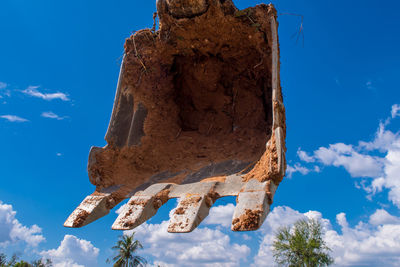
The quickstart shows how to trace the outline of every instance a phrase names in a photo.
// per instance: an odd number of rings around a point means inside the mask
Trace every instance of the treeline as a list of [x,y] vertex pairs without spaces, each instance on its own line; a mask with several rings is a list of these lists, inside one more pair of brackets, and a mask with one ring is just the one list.
[[10,259],[8,259],[6,254],[2,253],[0,253],[0,267],[51,267],[53,266],[51,260],[47,259],[46,260],[42,259],[35,260],[31,262],[27,262],[19,258],[17,254],[13,254]]

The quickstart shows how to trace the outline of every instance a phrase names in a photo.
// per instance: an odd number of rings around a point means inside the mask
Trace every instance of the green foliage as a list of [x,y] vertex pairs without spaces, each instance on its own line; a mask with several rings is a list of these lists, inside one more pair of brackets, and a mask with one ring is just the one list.
[[18,257],[17,254],[14,253],[6,266],[14,266],[17,262]]
[[42,260],[44,259],[38,259],[40,260],[36,260],[31,263],[31,266],[34,267],[52,267],[53,265],[52,266],[52,261],[50,259],[46,259],[46,261]]
[[[131,235],[125,235],[121,236],[117,242],[117,244],[111,248],[116,251],[117,255],[112,258],[113,264],[114,267],[142,267],[146,265],[147,261],[143,257],[136,255],[138,249],[142,249],[143,247],[139,241],[134,239],[134,233]],[[108,258],[107,263],[109,263],[112,261]]]
[[6,265],[7,261],[7,256],[3,253],[1,253],[0,256],[0,267],[2,267]]
[[45,261],[42,259],[37,260],[30,263],[27,262],[23,260],[18,261],[18,257],[17,254],[13,254],[13,256],[7,262],[7,257],[4,253],[0,253],[0,267],[52,267],[52,261],[48,259]]
[[13,265],[13,267],[32,267],[32,265],[27,262],[26,262],[22,260],[18,262]]
[[327,253],[332,250],[327,247],[325,242],[322,238],[323,230],[322,232],[322,227],[319,221],[313,219],[309,220],[299,220],[294,224],[293,228],[289,227],[280,228],[276,234],[274,243],[273,244],[273,250],[275,261],[280,265],[292,267],[307,267],[328,266],[334,262],[332,257]]
[[0,256],[0,267],[12,267],[16,265],[17,263],[18,255],[14,253],[10,259],[10,260],[7,261],[7,255],[3,253],[1,253]]

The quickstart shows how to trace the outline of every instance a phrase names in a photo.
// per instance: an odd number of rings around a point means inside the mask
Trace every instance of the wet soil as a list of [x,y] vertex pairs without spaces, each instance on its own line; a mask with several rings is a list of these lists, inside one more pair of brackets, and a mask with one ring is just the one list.
[[[100,190],[115,185],[124,185],[121,190],[125,193],[145,183],[152,183],[150,178],[156,174],[164,172],[176,174],[167,178],[161,182],[181,183],[186,176],[208,165],[233,159],[243,162],[256,163],[255,168],[249,173],[247,178],[268,179],[268,170],[264,169],[276,161],[266,149],[266,142],[271,136],[272,121],[271,54],[270,26],[269,21],[271,11],[269,6],[264,4],[244,10],[237,10],[230,1],[218,1],[210,0],[206,11],[191,18],[177,18],[171,14],[165,4],[159,4],[160,29],[155,32],[148,30],[140,30],[126,40],[124,72],[121,77],[121,91],[115,109],[117,122],[109,123],[117,127],[107,139],[108,145],[95,156],[95,161],[88,167],[91,180]],[[136,130],[135,146],[130,142],[135,111],[144,108],[141,125],[135,125],[135,129],[142,127],[142,133],[139,137]],[[217,175],[223,177],[224,173]]]

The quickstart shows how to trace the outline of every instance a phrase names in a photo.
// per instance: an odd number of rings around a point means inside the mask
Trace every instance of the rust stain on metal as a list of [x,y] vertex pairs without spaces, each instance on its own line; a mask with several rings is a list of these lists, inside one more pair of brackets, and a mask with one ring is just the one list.
[[83,210],[81,210],[77,215],[73,223],[73,227],[77,227],[77,228],[82,226],[89,215],[89,213],[87,211]]

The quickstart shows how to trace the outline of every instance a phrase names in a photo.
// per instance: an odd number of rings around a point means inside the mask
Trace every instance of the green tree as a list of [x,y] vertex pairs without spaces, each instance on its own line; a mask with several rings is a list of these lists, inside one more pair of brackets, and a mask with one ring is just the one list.
[[7,261],[7,255],[3,253],[0,253],[0,267],[13,267],[17,264],[18,257],[16,253],[14,253],[10,259],[10,260]]
[[27,262],[26,262],[22,260],[18,262],[17,262],[12,266],[15,267],[32,267],[32,265]]
[[307,267],[328,266],[334,262],[332,257],[328,254],[331,250],[326,244],[322,237],[323,233],[321,223],[317,220],[311,219],[309,220],[299,220],[291,227],[283,227],[278,230],[275,236],[275,240],[273,244],[273,254],[276,262],[280,265],[292,267]]
[[13,266],[17,263],[18,257],[16,253],[14,253],[9,261],[5,266],[9,267],[7,266]]
[[7,258],[6,254],[2,253],[0,253],[0,267],[6,266],[7,262]]
[[38,260],[32,261],[31,264],[32,267],[52,267],[52,261],[50,259],[42,260],[44,259],[40,259]]
[[[138,240],[134,240],[134,233],[131,235],[125,235],[121,236],[117,242],[117,244],[111,248],[116,251],[117,255],[112,258],[113,264],[114,267],[141,267],[146,265],[147,261],[143,257],[136,255],[137,251],[143,248],[142,244]],[[109,263],[112,261],[108,258],[107,263]]]

